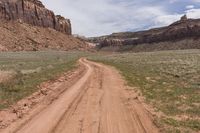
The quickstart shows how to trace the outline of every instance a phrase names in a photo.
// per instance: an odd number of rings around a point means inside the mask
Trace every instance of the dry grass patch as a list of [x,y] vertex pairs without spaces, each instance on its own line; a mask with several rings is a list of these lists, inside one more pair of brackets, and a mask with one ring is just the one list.
[[122,54],[100,55],[89,58],[92,60],[115,66],[117,68],[120,70],[130,86],[134,86],[139,88],[143,95],[146,99],[146,102],[154,106],[157,112],[162,112],[162,117],[157,117],[156,124],[161,128],[162,132],[170,132],[172,133],[181,132],[185,133],[200,132],[200,72],[200,50],[185,50],[183,51],[171,51],[139,53],[126,53]]
[[86,54],[79,52],[69,52],[44,51],[46,52],[40,51],[42,52],[6,52],[0,53],[0,81],[4,81],[5,82],[0,82],[0,109],[3,109],[15,103],[21,99],[30,95],[34,92],[37,91],[38,87],[37,86],[41,83],[48,80],[54,79],[60,75],[62,73],[70,70],[76,67],[76,62],[81,56]]

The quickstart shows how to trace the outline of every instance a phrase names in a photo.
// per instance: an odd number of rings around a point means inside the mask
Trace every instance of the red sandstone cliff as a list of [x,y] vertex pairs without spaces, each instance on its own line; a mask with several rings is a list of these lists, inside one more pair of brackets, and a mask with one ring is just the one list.
[[120,47],[120,49],[122,49],[131,50],[135,48],[142,47],[141,50],[137,50],[140,51],[145,51],[147,47],[151,50],[148,51],[159,50],[166,50],[171,49],[169,50],[178,49],[193,49],[200,48],[199,41],[200,43],[200,19],[187,19],[187,16],[185,15],[178,21],[168,26],[164,27],[147,30],[148,31],[128,32],[114,33],[110,35],[99,37],[89,38],[88,41],[98,44],[100,48],[107,47]]
[[32,25],[37,26],[52,28],[58,31],[62,32],[66,34],[71,35],[71,24],[69,19],[65,19],[65,18],[59,15],[56,15],[51,11],[45,8],[45,6],[40,1],[36,0],[0,0],[0,19],[11,20],[15,21],[17,20],[21,22],[21,21]]

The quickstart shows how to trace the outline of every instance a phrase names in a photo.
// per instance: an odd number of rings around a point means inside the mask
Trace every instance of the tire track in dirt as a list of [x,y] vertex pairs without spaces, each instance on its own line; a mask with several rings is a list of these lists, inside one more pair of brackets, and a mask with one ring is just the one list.
[[[104,65],[97,63],[92,62],[83,58],[79,60],[86,68],[86,72],[74,85],[69,88],[59,96],[57,100],[53,101],[53,103],[39,113],[33,118],[24,125],[18,128],[17,133],[159,133],[158,129],[154,125],[151,117],[140,102],[139,103],[137,99],[131,100],[129,93],[126,89],[125,83],[121,76],[114,68]],[[5,132],[11,131],[8,126]]]

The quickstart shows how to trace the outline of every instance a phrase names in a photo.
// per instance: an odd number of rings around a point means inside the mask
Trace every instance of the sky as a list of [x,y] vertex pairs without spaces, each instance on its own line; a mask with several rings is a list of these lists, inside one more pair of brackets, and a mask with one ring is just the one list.
[[71,20],[72,26],[72,30],[73,34],[77,34],[85,36],[90,37],[105,35],[110,34],[115,32],[134,31],[145,30],[156,27],[166,26],[178,20],[185,14],[190,18],[200,18],[200,0],[41,0],[45,6],[49,9],[53,11],[57,14],[61,15]]

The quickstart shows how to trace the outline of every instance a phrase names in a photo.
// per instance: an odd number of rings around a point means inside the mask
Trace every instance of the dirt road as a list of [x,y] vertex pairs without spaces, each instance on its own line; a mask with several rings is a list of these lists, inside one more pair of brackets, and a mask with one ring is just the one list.
[[127,88],[124,84],[124,82],[120,75],[116,70],[111,67],[89,61],[85,59],[80,59],[80,63],[81,63],[86,67],[84,75],[77,80],[72,86],[68,88],[55,100],[49,105],[35,114],[24,123],[20,123],[16,122],[12,124],[5,129],[0,132],[7,133],[11,132],[22,133],[156,133],[158,132],[157,128],[153,125],[151,117],[147,112],[143,106],[137,99],[132,96],[132,91],[127,89]]

